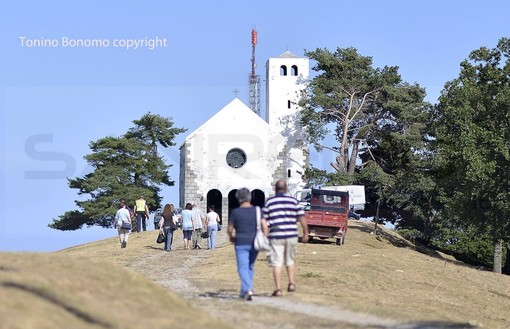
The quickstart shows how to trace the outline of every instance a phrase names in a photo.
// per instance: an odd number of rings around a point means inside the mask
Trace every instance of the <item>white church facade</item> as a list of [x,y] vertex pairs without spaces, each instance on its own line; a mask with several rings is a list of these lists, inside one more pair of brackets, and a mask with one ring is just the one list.
[[182,208],[187,203],[196,203],[204,212],[208,205],[214,205],[221,218],[227,218],[231,210],[239,206],[235,196],[236,190],[244,186],[252,191],[253,198],[252,202],[257,205],[262,205],[266,198],[274,194],[273,187],[276,181],[282,178],[287,180],[290,193],[305,186],[301,176],[309,163],[309,150],[299,122],[299,109],[298,102],[309,78],[309,60],[287,51],[281,55],[268,60],[266,64],[266,121],[237,98],[233,100],[198,128],[187,136],[180,149],[179,204]]

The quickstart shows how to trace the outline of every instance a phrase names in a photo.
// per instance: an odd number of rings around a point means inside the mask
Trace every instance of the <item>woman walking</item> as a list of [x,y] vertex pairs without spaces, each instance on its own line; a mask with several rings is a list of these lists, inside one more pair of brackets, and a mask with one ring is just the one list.
[[187,250],[191,249],[191,245],[192,233],[194,228],[192,219],[193,215],[192,210],[191,212],[192,207],[191,203],[187,203],[184,210],[183,210],[181,214],[182,226],[183,235],[184,249]]
[[216,247],[216,234],[218,230],[218,225],[220,221],[220,217],[219,216],[215,211],[215,206],[211,204],[208,208],[208,212],[206,215],[205,224],[207,229],[208,237],[208,249],[213,251]]
[[[235,243],[235,249],[238,273],[241,281],[240,297],[244,298],[248,301],[252,301],[253,290],[254,267],[258,252],[253,245],[257,229],[257,213],[260,213],[260,209],[251,205],[251,192],[246,188],[241,188],[236,193],[236,197],[240,203],[240,207],[233,210],[229,218],[229,222],[227,232],[231,242]],[[235,235],[233,234],[235,230]]]
[[176,223],[177,219],[174,213],[174,208],[173,204],[166,204],[161,215],[162,216],[160,220],[159,225],[165,236],[165,243],[164,247],[165,251],[170,252],[173,240],[173,234],[177,227]]

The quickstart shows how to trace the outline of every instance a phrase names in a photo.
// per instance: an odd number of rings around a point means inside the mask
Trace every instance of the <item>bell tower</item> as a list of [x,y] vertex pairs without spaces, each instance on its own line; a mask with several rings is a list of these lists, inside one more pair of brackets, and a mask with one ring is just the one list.
[[281,120],[285,117],[296,114],[299,110],[298,102],[301,96],[301,92],[305,89],[309,78],[309,59],[296,56],[291,51],[287,51],[277,57],[268,59],[266,66],[266,120],[272,127],[281,126]]
[[274,58],[269,58],[266,64],[266,120],[271,128],[285,137],[286,141],[279,156],[282,164],[275,180],[279,178],[286,178],[291,194],[293,189],[298,189],[303,187],[304,183],[301,177],[309,162],[309,150],[307,142],[300,124],[300,109],[299,102],[302,93],[307,86],[309,78],[309,59],[298,56],[289,51],[285,51],[284,53]]

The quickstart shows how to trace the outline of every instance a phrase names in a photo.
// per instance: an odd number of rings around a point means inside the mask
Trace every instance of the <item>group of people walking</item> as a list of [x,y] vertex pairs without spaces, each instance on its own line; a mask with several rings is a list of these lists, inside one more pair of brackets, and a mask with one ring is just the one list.
[[207,249],[212,250],[216,248],[216,234],[221,226],[221,220],[219,215],[215,211],[214,205],[209,205],[207,214],[203,215],[199,208],[195,204],[187,203],[184,210],[182,211],[181,216],[183,234],[184,244],[184,249],[203,249],[201,242],[203,237],[207,238]]
[[[272,270],[275,289],[271,296],[278,297],[283,295],[281,276],[284,265],[288,278],[287,293],[296,291],[295,272],[295,260],[298,241],[298,227],[296,223],[300,222],[303,230],[302,242],[308,242],[308,229],[303,210],[296,199],[289,195],[286,180],[278,180],[275,185],[275,195],[267,199],[262,209],[251,204],[252,195],[250,190],[246,188],[241,188],[235,193],[240,206],[230,212],[227,231],[230,241],[234,244],[238,273],[240,280],[240,297],[249,301],[253,299],[254,291],[253,285],[255,262],[259,252],[254,245],[258,225],[270,242],[270,249],[268,253],[268,260]],[[201,243],[203,237],[207,239],[207,249],[212,250],[216,248],[216,234],[221,228],[221,220],[213,205],[208,206],[208,212],[204,216],[196,204],[187,203],[180,215],[180,219],[182,227],[184,249],[203,249]],[[178,228],[177,223],[179,219],[172,204],[165,204],[159,226],[165,237],[164,250],[168,252],[172,250],[174,231]],[[121,200],[118,211],[115,216],[121,247],[125,248],[128,240],[129,230],[122,227],[121,223],[131,221],[129,212],[126,208],[125,200]]]
[[218,225],[220,225],[220,217],[214,210],[214,206],[209,206],[207,215],[204,216],[195,204],[187,203],[184,209],[179,216],[175,212],[175,208],[173,204],[166,204],[163,210],[158,226],[165,237],[164,244],[164,250],[170,252],[172,247],[174,231],[178,229],[178,225],[179,217],[181,222],[183,234],[183,242],[185,250],[194,249],[202,249],[201,241],[202,243],[203,232],[207,232],[207,249],[211,250],[216,248],[216,233],[218,230]]
[[[216,234],[221,226],[221,221],[220,217],[215,211],[214,205],[209,205],[207,214],[203,215],[199,208],[195,204],[187,203],[185,208],[178,217],[173,204],[167,204],[164,206],[158,226],[165,236],[165,240],[164,251],[170,251],[172,247],[174,231],[178,228],[179,217],[182,224],[184,249],[202,249],[202,237],[207,236],[207,249],[211,250],[216,248]],[[124,198],[119,201],[119,208],[116,213],[114,219],[115,227],[118,231],[121,248],[126,248],[132,223],[138,233],[142,230],[146,231],[146,221],[149,211],[143,196],[136,200],[134,213],[131,214]]]
[[118,234],[121,247],[126,249],[130,231],[135,230],[139,232],[147,230],[147,220],[149,217],[149,209],[143,196],[140,196],[135,202],[134,210],[131,212],[125,199],[120,199],[118,209],[114,217],[114,227],[118,230]]

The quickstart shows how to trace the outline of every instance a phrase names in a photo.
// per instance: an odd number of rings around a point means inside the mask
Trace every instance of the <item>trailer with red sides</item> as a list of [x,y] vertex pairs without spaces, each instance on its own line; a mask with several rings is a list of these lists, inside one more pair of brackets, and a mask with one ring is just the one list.
[[307,221],[311,241],[316,237],[322,239],[327,239],[329,238],[336,239],[336,244],[341,246],[344,242],[345,236],[347,232],[349,208],[349,193],[342,191],[336,191],[320,189],[311,189],[310,205],[305,208],[305,217]]

